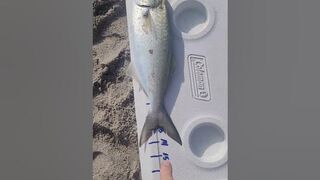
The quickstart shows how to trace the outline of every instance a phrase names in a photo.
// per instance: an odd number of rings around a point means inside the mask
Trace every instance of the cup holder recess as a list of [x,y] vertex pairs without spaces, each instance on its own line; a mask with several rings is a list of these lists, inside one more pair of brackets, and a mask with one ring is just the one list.
[[215,22],[215,12],[212,7],[207,5],[199,0],[180,0],[173,3],[173,23],[175,27],[175,33],[185,39],[196,39],[201,37],[208,33],[212,28]]
[[187,125],[184,131],[183,136],[183,141],[184,149],[187,154],[188,158],[192,161],[197,165],[204,168],[214,168],[223,165],[227,160],[227,135],[225,131],[226,128],[223,125],[219,120],[212,118],[201,118],[192,121]]

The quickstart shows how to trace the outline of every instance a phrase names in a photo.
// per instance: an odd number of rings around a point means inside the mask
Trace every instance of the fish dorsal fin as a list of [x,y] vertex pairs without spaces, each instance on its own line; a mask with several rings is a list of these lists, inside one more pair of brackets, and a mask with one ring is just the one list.
[[172,53],[169,57],[170,59],[170,61],[169,64],[170,62],[169,73],[168,81],[170,84],[173,78],[174,73],[176,69],[176,62],[177,64],[176,59]]
[[133,79],[137,81],[139,85],[139,91],[141,91],[141,88],[147,97],[148,95],[146,92],[146,91],[143,86],[138,76],[137,75],[136,71],[134,67],[133,63],[130,63],[127,70],[127,75],[131,76],[132,78]]

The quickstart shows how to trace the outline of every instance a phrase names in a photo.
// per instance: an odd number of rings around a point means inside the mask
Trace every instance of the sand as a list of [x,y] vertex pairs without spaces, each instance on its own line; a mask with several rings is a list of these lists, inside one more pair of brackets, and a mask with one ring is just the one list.
[[140,180],[140,173],[137,139],[136,124],[132,83],[132,79],[126,75],[126,70],[130,61],[130,54],[128,40],[125,0],[100,0],[93,3],[94,12],[93,19],[93,64],[93,180]]

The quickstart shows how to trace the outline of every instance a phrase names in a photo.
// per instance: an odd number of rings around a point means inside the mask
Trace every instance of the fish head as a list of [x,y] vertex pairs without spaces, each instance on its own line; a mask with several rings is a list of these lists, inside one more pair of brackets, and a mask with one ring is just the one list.
[[135,0],[136,4],[141,7],[150,8],[155,8],[159,7],[162,3],[164,3],[165,0]]

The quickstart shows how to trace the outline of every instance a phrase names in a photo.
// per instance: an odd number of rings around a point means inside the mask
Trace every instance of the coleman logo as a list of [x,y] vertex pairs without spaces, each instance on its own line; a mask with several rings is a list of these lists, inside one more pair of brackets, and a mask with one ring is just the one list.
[[196,55],[189,55],[188,57],[190,76],[191,82],[192,96],[196,99],[200,100],[209,101],[211,98],[210,90],[209,85],[209,81],[207,71],[207,67],[206,60],[204,56]]

